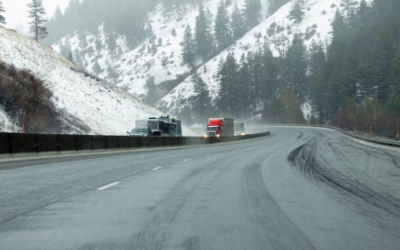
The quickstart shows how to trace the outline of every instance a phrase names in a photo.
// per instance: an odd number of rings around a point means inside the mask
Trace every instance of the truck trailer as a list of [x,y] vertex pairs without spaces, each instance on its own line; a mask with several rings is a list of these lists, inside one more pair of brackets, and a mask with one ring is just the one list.
[[207,125],[206,133],[206,137],[211,137],[230,136],[234,136],[234,119],[228,118],[210,118]]
[[181,136],[182,134],[182,128],[181,121],[176,119],[177,118],[171,118],[168,116],[163,116],[159,117],[150,117],[149,119],[143,120],[136,120],[135,124],[137,129],[146,128],[147,128],[151,131],[151,135],[160,136]]

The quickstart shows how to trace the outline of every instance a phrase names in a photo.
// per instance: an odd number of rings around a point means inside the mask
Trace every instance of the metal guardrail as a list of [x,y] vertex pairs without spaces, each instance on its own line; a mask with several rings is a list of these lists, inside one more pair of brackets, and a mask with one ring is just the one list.
[[353,133],[339,128],[333,126],[323,125],[300,124],[266,124],[265,126],[292,126],[311,127],[321,127],[335,130],[339,132],[358,139],[383,145],[390,146],[400,147],[400,142],[395,140],[387,140],[369,137],[370,136],[364,136]]
[[73,152],[91,152],[101,150],[105,151],[114,150],[125,150],[141,148],[157,147],[185,146],[220,143],[237,141],[256,138],[270,135],[269,131],[264,133],[252,134],[240,136],[210,137],[206,138],[202,137],[144,137],[122,136],[108,136],[86,135],[69,135],[47,134],[11,133],[0,133],[0,158],[7,158],[17,154],[33,154],[50,153]]

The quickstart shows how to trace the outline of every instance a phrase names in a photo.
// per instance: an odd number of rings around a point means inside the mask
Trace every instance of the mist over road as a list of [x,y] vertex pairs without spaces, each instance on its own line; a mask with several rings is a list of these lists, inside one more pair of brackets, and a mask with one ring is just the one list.
[[400,243],[400,150],[360,142],[332,130],[321,128],[287,127],[253,127],[245,132],[256,132],[271,131],[271,136],[242,142],[114,155],[64,161],[57,159],[52,162],[22,162],[15,168],[0,172],[0,249],[273,249],[398,249]]

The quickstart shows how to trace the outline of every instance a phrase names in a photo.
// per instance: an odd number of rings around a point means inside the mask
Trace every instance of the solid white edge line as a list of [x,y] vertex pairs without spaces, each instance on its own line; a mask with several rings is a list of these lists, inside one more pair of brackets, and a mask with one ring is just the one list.
[[98,189],[97,190],[97,191],[101,191],[116,185],[120,183],[121,182],[115,182],[110,184],[109,184]]
[[158,167],[151,170],[155,171],[158,170],[164,167]]

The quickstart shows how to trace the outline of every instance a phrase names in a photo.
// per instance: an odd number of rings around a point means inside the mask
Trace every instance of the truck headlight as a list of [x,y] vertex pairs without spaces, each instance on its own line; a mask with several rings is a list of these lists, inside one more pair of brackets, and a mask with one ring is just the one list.
[[243,133],[242,131],[241,135],[245,135],[244,131]]
[[218,135],[215,136],[220,137],[219,133]]
[[209,136],[205,135],[203,136],[206,138]]

